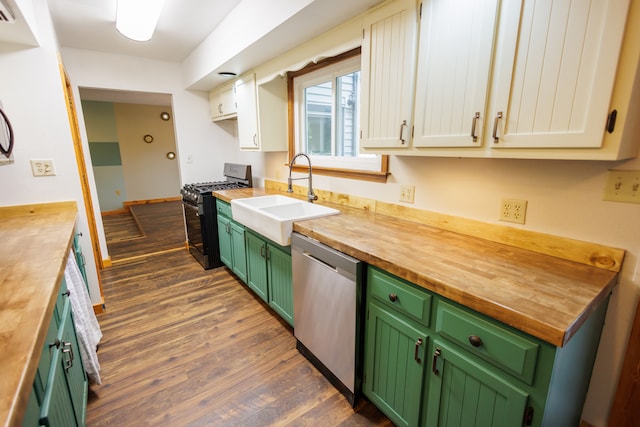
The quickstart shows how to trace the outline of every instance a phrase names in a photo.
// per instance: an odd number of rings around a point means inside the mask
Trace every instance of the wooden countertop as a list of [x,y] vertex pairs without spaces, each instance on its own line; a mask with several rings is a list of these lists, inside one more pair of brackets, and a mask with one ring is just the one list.
[[72,242],[77,212],[76,202],[61,202],[48,204],[8,207],[0,208],[0,289],[0,355],[0,423],[4,426],[20,426],[33,384],[39,361]]
[[[420,286],[532,335],[556,346],[563,346],[607,296],[617,282],[617,272],[595,266],[455,232],[362,209],[325,203],[342,211],[339,215],[294,223],[293,230],[313,238],[338,250],[405,279]],[[269,194],[283,194],[278,191],[255,188],[214,192],[215,196],[229,202],[234,198],[251,197]]]

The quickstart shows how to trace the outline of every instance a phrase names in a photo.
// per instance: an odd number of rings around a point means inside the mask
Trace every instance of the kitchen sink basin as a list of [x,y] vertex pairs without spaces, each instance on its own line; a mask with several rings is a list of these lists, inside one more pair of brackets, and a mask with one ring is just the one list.
[[318,218],[326,216],[340,214],[339,210],[281,195],[271,195],[231,200],[232,218],[238,222],[283,246],[289,246],[293,222],[302,220]]

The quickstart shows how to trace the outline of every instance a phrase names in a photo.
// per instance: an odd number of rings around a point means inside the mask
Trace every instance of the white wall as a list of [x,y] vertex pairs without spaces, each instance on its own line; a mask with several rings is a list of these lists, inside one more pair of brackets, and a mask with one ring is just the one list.
[[[87,221],[64,96],[62,81],[58,66],[57,44],[45,0],[35,0],[34,13],[40,47],[25,48],[0,42],[0,69],[2,73],[0,80],[0,99],[12,123],[15,134],[14,164],[0,166],[0,180],[3,184],[0,193],[0,206],[31,204],[75,200],[78,205],[77,229],[85,236],[89,236]],[[92,299],[95,303],[100,301],[97,275],[89,237],[80,238],[87,265],[87,271]],[[49,177],[32,177],[29,159],[54,159],[57,175]]]

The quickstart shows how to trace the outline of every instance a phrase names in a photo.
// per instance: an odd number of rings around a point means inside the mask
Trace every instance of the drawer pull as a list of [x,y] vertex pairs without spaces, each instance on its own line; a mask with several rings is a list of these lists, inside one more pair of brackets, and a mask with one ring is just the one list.
[[389,300],[392,302],[396,302],[398,298],[397,294],[391,293],[389,295]]
[[414,360],[419,364],[421,363],[421,359],[419,357],[419,347],[422,346],[423,342],[422,338],[418,338],[415,344]]
[[481,338],[475,335],[471,335],[468,339],[470,344],[475,347],[479,347],[482,345],[482,341]]
[[432,365],[432,371],[435,375],[439,375],[439,371],[437,368],[437,360],[438,358],[441,354],[441,350],[440,348],[436,348],[436,349],[433,356]]

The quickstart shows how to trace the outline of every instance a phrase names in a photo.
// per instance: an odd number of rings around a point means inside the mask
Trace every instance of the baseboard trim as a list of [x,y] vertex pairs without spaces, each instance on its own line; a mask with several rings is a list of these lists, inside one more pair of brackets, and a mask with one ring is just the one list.
[[149,204],[176,201],[180,201],[181,197],[179,196],[175,196],[177,197],[172,197],[153,199],[144,200],[128,201],[123,202],[123,206],[126,208],[133,205]]

